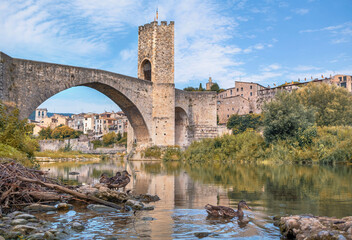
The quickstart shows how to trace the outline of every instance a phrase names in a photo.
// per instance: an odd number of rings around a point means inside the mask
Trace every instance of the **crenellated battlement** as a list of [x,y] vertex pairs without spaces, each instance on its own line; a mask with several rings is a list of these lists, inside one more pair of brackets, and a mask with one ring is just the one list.
[[167,21],[162,21],[161,20],[160,25],[158,21],[153,21],[153,22],[140,26],[139,27],[139,31],[147,30],[148,29],[152,28],[156,26],[174,26],[174,21],[170,21],[169,23],[169,25]]

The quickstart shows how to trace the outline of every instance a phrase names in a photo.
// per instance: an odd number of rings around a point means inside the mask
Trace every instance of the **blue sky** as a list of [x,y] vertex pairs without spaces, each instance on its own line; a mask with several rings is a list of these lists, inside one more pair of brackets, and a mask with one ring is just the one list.
[[[257,82],[265,86],[300,79],[338,74],[352,75],[352,0],[297,0],[293,1],[275,0],[252,1],[248,0],[227,0],[221,1],[199,0],[158,0],[154,1],[134,0],[17,0],[0,0],[0,50],[13,57],[101,69],[136,77],[137,67],[138,26],[153,21],[157,4],[159,11],[159,20],[175,21],[175,83],[177,88],[183,88],[187,86],[198,86],[201,81],[204,85],[210,76],[223,88],[233,87],[236,80]],[[105,96],[94,90],[79,86],[62,92],[45,101],[40,107],[47,107],[50,112],[98,112],[118,110],[117,106]]]

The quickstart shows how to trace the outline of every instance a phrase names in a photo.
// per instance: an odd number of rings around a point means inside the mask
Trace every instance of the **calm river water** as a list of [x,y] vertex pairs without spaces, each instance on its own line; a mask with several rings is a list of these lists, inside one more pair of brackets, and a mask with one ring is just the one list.
[[[236,164],[228,165],[219,164],[213,165],[195,165],[182,166],[177,162],[168,163],[137,161],[125,163],[117,159],[110,159],[105,161],[95,162],[81,162],[41,163],[42,170],[50,170],[51,176],[69,180],[71,184],[76,183],[86,184],[97,183],[101,172],[112,174],[119,170],[126,169],[135,176],[128,186],[135,194],[148,193],[153,195],[157,194],[162,200],[150,204],[155,206],[155,210],[138,212],[135,217],[131,214],[113,213],[98,213],[77,207],[72,211],[65,213],[44,216],[49,220],[58,222],[66,218],[68,221],[77,220],[86,226],[84,231],[75,235],[69,239],[106,239],[113,237],[120,239],[134,238],[139,239],[198,239],[199,233],[207,239],[213,238],[224,239],[280,239],[279,229],[273,225],[273,216],[288,214],[311,214],[325,216],[343,217],[352,215],[352,166],[325,167],[321,166],[269,165]],[[246,222],[238,223],[236,219],[230,220],[220,220],[208,219],[204,207],[207,204],[230,206],[236,208],[238,201],[245,199],[253,211],[245,211]],[[80,175],[69,175],[69,172],[78,172]]]

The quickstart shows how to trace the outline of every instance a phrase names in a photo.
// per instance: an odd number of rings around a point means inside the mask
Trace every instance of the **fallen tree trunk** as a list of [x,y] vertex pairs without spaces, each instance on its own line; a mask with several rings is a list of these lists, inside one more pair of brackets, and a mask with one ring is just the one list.
[[46,183],[42,181],[35,179],[31,179],[19,176],[17,176],[18,179],[22,181],[27,182],[38,184],[49,188],[55,189],[61,192],[67,193],[78,198],[89,200],[108,206],[117,209],[121,209],[121,206],[117,205],[117,204],[100,199],[93,196],[83,194],[78,192],[59,185],[50,183]]
[[54,201],[58,201],[61,200],[61,196],[55,193],[51,192],[28,192],[28,194],[38,200]]

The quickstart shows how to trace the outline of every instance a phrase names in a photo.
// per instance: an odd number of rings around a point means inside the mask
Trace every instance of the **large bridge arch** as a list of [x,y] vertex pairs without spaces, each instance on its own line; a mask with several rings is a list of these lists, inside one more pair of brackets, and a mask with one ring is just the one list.
[[6,101],[15,102],[19,108],[21,117],[26,118],[42,103],[49,98],[62,91],[77,86],[86,86],[95,89],[109,97],[113,101],[124,111],[132,126],[138,144],[146,144],[150,142],[151,125],[152,115],[152,82],[126,76],[101,70],[76,67],[40,62],[12,58],[0,52],[0,76],[1,80],[0,89],[0,99]]

